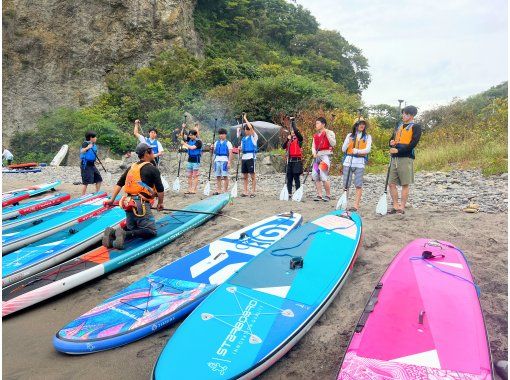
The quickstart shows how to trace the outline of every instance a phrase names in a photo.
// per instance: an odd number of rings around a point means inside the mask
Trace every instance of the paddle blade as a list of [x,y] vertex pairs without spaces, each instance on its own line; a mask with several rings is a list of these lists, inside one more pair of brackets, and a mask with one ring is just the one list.
[[232,188],[231,192],[231,196],[232,198],[236,198],[238,195],[238,191],[237,180]]
[[339,199],[336,205],[336,209],[344,209],[344,211],[347,207],[347,198],[346,191],[344,191],[342,195]]
[[180,184],[179,177],[178,177],[174,180],[173,185],[173,191],[178,192],[179,192],[180,188]]
[[298,202],[300,202],[302,200],[304,188],[304,183],[300,188],[296,190],[296,191],[292,196],[292,200]]
[[388,210],[387,196],[385,192],[380,198],[376,207],[376,214],[382,215],[386,215]]
[[208,180],[204,188],[203,193],[205,196],[209,196],[210,194],[210,183]]
[[164,189],[164,192],[168,192],[166,191],[170,190],[170,186],[167,180],[162,176],[161,177],[161,181],[163,185]]
[[282,189],[280,193],[280,198],[278,198],[282,201],[288,201],[289,199],[289,195],[288,190],[286,184]]

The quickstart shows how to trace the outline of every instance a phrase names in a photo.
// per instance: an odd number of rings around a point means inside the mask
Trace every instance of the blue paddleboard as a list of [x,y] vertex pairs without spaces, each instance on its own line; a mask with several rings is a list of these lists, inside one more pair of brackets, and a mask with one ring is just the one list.
[[178,328],[159,356],[153,372],[153,379],[231,379],[255,377],[284,355],[311,327],[322,314],[341,288],[354,265],[361,238],[361,218],[356,214],[338,210],[322,216],[289,233],[286,237],[256,257],[220,286],[202,302]]
[[55,348],[59,351],[70,354],[85,354],[113,348],[127,344],[162,329],[191,311],[213,290],[249,261],[281,239],[301,223],[301,215],[290,213],[276,215],[229,234],[169,264],[148,276],[137,281],[70,323],[58,332],[53,340]]

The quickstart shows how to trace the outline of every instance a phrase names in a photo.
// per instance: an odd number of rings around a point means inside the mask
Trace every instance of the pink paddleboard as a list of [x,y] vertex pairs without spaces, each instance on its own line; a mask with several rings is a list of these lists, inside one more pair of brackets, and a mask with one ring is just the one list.
[[400,251],[388,268],[372,294],[356,327],[339,372],[338,380],[365,379],[369,380],[388,379],[424,380],[429,379],[449,379],[453,380],[492,379],[492,365],[486,330],[475,284],[467,262],[462,252],[449,242],[417,239]]

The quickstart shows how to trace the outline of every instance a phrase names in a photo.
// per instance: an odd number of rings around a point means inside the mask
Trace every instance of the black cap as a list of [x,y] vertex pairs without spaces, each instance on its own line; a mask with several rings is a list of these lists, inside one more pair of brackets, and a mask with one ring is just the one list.
[[135,152],[139,157],[143,156],[147,151],[148,150],[152,148],[147,144],[145,143],[139,143],[136,147]]
[[409,114],[415,117],[418,112],[417,108],[414,106],[410,105],[405,107],[404,107],[401,112],[404,113]]

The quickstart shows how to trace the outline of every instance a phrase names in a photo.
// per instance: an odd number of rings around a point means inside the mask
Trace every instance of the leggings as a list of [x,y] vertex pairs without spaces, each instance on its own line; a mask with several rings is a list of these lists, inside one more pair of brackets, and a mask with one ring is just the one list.
[[292,193],[292,183],[294,180],[296,191],[300,186],[300,176],[303,170],[302,160],[298,160],[300,161],[290,161],[288,162],[286,175],[287,179],[287,187],[289,194]]
[[300,186],[300,174],[295,174],[291,172],[288,171],[287,174],[287,188],[290,195],[292,192],[292,183],[294,180],[296,191]]

